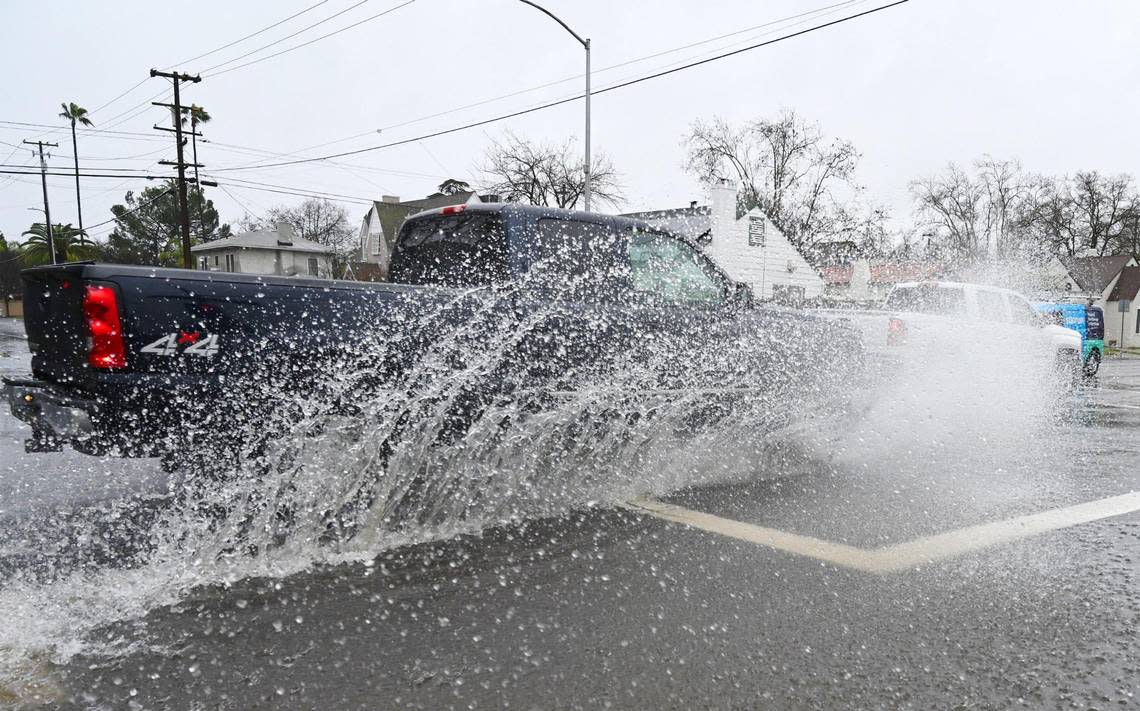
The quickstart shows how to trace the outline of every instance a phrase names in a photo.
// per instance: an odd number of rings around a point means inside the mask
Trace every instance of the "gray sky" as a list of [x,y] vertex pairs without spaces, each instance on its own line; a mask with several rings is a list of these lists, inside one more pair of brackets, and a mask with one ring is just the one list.
[[[819,123],[827,134],[851,139],[863,155],[857,175],[871,198],[889,206],[901,225],[909,219],[908,181],[940,170],[949,161],[968,162],[984,153],[1020,159],[1032,172],[1061,173],[1084,169],[1132,173],[1140,162],[1140,146],[1134,138],[1140,106],[1139,4],[1125,0],[914,0],[895,9],[594,98],[594,149],[610,156],[622,175],[627,210],[672,207],[705,197],[695,179],[684,171],[681,138],[694,118],[720,116],[738,122],[790,108]],[[291,53],[211,77],[207,68],[259,48],[361,1],[332,0],[272,30],[196,61],[183,62],[307,8],[317,0],[285,0],[277,3],[199,0],[174,25],[175,4],[148,2],[5,2],[0,32],[0,121],[61,125],[59,103],[66,100],[94,109],[145,78],[151,66],[203,73],[205,80],[186,89],[183,101],[201,103],[213,116],[198,156],[211,170],[266,160],[258,151],[315,155],[403,139],[498,115],[580,92],[584,56],[579,45],[552,21],[516,0],[423,0]],[[595,88],[809,26],[792,20],[613,69],[607,67],[834,4],[838,0],[669,0],[641,2],[547,0],[546,5],[594,44]],[[346,167],[316,164],[218,174],[306,191],[317,190],[370,199],[385,194],[422,198],[446,176],[478,182],[474,169],[489,141],[508,128],[522,136],[549,140],[582,139],[583,109],[580,101],[480,128],[342,159]],[[153,161],[173,157],[173,140],[149,127],[170,119],[145,103],[169,83],[151,78],[129,94],[90,115],[99,128],[147,135],[80,135],[80,163],[101,168],[163,170]],[[0,228],[11,240],[40,217],[26,208],[41,206],[39,176],[0,176]],[[304,199],[226,183],[235,200],[218,189],[208,191],[226,221]],[[144,180],[84,178],[85,224],[103,222],[126,190],[146,187]],[[401,0],[365,0],[359,7],[224,69],[304,42],[395,6]],[[49,131],[0,123],[0,163],[36,165],[28,151],[9,146]],[[49,179],[53,222],[75,222],[74,183],[62,177]],[[815,24],[883,4],[859,0],[803,20]],[[62,128],[43,137],[61,144],[50,164],[70,167],[70,135]],[[563,83],[413,123],[408,121],[567,78]],[[349,204],[354,223],[366,208]],[[351,136],[358,137],[311,150],[306,148]]]

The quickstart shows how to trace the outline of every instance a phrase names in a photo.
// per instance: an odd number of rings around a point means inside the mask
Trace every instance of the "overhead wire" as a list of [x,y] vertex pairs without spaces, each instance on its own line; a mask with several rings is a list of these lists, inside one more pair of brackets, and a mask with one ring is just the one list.
[[342,10],[281,38],[238,56],[225,61],[210,67],[199,73],[203,74],[207,74],[227,65],[237,62],[290,39],[296,36],[327,22],[371,1],[372,0],[361,0]]
[[[728,33],[690,43],[621,62],[594,70],[594,75],[681,51],[764,28],[782,24],[806,17],[832,13],[842,8],[866,3],[870,0],[844,0],[839,2],[762,23]],[[309,146],[281,155],[290,156],[298,155],[307,151],[379,133],[474,108],[582,78],[582,73],[573,76],[548,82],[464,105],[421,116],[349,136]]]
[[[865,3],[870,0],[846,0],[840,2],[766,22],[743,29],[709,38],[624,61],[593,70],[592,75],[596,75],[714,42],[768,27],[782,24],[806,17],[829,13],[841,8]],[[495,102],[584,78],[584,73],[575,75],[537,85],[475,102],[387,125],[373,131],[380,132],[415,124]],[[368,134],[359,134],[355,137]]]
[[125,215],[133,213],[140,209],[154,203],[159,199],[171,193],[174,189],[170,188],[161,192],[150,199],[133,207],[116,216],[104,221],[88,227],[87,230],[92,230],[119,220]]
[[211,74],[208,69],[202,73],[210,78],[215,78],[236,70],[271,59],[310,45],[389,14],[414,3],[417,0],[405,0],[405,1],[376,14],[329,33],[263,57],[258,58]]
[[307,13],[328,2],[328,0],[320,0],[320,1],[274,23],[226,44],[209,51],[168,66],[167,71],[177,66],[184,66],[193,62],[229,48],[263,33],[302,15]]
[[[320,0],[320,1],[296,13],[227,44],[186,60],[178,64],[189,63],[226,49],[265,32],[308,12],[325,3],[329,0]],[[152,77],[148,75],[127,89],[95,108],[88,111],[88,115],[93,115],[120,100],[145,84]]]
[[[268,168],[317,162],[375,151],[416,142],[422,140],[458,132],[551,108],[585,98],[585,93],[576,95],[493,117],[409,138],[332,154],[264,164],[214,169],[214,173]],[[737,55],[841,24],[904,4],[910,0],[896,0],[896,1],[787,34],[742,48],[614,84],[591,92],[591,95],[600,95]]]

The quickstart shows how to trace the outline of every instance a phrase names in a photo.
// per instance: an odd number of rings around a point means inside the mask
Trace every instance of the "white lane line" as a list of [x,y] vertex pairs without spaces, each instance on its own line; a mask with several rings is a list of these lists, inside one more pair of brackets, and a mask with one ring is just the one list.
[[1102,406],[1112,409],[1120,408],[1125,409],[1140,410],[1140,406],[1131,405],[1125,404],[1107,404],[1107,403]]
[[626,503],[626,508],[662,519],[764,546],[857,569],[867,569],[871,552],[864,549],[770,528],[762,527],[697,511],[651,499],[639,499]]
[[916,567],[1055,530],[1134,512],[1140,511],[1140,491],[1099,500],[974,526],[875,549],[861,548],[741,522],[650,499],[639,499],[627,503],[626,508],[669,521],[787,552],[866,572],[887,573]]

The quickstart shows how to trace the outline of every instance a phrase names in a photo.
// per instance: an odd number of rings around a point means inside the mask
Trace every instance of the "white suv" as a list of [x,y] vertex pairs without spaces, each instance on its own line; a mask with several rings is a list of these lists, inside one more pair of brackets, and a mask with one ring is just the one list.
[[981,345],[990,337],[1007,338],[1021,333],[1029,341],[1039,343],[1043,340],[1051,349],[1058,365],[1074,374],[1080,373],[1082,345],[1080,335],[1074,331],[1052,323],[1035,311],[1024,296],[1009,289],[957,282],[928,281],[897,284],[887,296],[883,308],[892,313],[887,326],[887,344],[898,345],[908,340],[932,318],[939,321],[948,318],[975,320],[1005,325],[996,331],[989,329],[980,334]]

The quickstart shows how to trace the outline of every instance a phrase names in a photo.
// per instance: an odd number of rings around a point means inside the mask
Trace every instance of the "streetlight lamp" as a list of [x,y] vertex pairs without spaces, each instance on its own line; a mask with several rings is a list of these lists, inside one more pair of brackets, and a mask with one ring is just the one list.
[[545,8],[530,0],[519,0],[523,3],[533,7],[553,19],[575,38],[585,49],[586,66],[585,113],[585,142],[584,179],[584,207],[585,211],[590,211],[591,193],[590,183],[591,171],[591,68],[590,60],[591,54],[591,41],[587,38],[583,38],[571,28],[562,20]]

